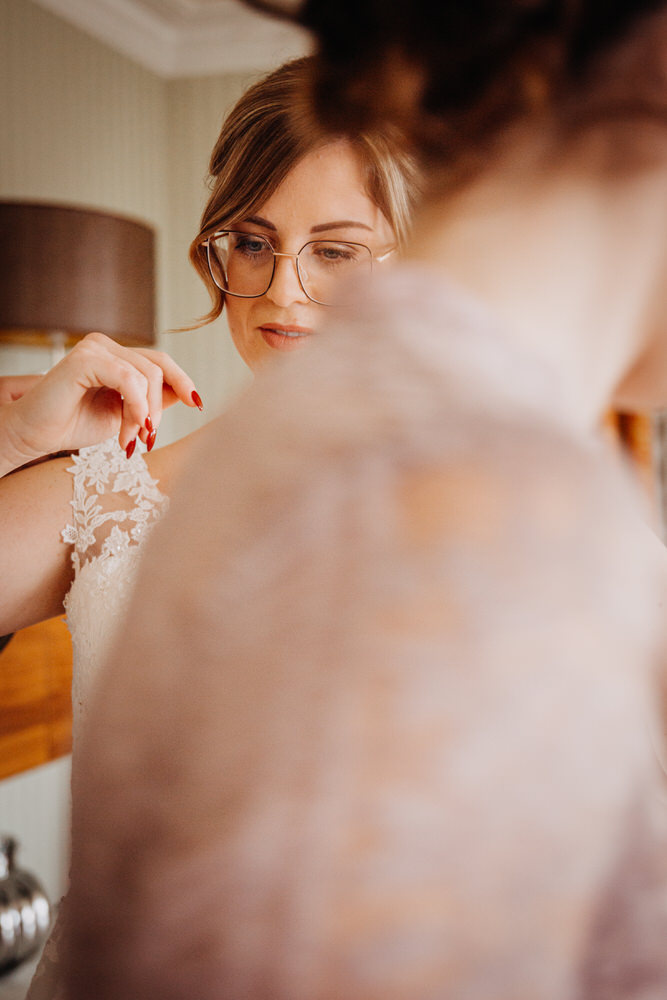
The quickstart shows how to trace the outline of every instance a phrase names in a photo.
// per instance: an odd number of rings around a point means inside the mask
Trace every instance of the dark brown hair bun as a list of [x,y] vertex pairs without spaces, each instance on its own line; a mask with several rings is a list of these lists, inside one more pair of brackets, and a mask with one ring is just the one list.
[[[405,112],[404,126],[425,152],[448,153],[477,145],[538,102],[553,101],[581,86],[601,55],[626,38],[645,16],[665,7],[664,0],[437,0],[412,0],[408,3],[380,0],[305,0],[297,19],[316,34],[319,44],[319,71],[313,88],[317,113],[327,125],[342,128],[366,127],[375,119],[395,119]],[[419,85],[415,102],[403,101],[394,80],[407,78],[395,69],[411,69]]]

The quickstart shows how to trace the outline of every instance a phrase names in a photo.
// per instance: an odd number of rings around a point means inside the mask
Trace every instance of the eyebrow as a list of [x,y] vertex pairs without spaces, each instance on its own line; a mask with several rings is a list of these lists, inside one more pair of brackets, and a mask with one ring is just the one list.
[[[339,220],[317,225],[310,228],[310,234],[325,232],[331,230],[351,228],[358,228],[373,232],[372,227],[359,221],[349,220]],[[242,220],[246,223],[254,224],[262,227],[268,229],[273,232],[278,232],[275,225],[262,217],[257,216],[253,216]]]
[[349,220],[340,220],[311,227],[310,233],[318,233],[330,230],[353,228],[360,228],[372,232],[372,228],[366,224],[357,221]]

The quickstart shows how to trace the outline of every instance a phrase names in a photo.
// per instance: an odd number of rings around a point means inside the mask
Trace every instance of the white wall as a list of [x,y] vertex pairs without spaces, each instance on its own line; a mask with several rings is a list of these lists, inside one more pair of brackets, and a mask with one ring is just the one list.
[[[187,260],[187,247],[196,230],[206,191],[204,181],[209,155],[224,113],[253,77],[246,74],[165,81],[27,0],[0,0],[0,197],[53,200],[134,215],[156,228],[158,253],[158,319],[161,342],[193,376],[206,405],[205,415],[210,418],[247,376],[231,345],[223,319],[202,331],[174,334],[163,331],[189,322],[208,309],[208,300]],[[0,831],[16,835],[24,845],[19,860],[42,878],[53,895],[62,893],[66,865],[68,760],[0,783]],[[42,370],[49,365],[46,352],[0,346],[0,374]],[[200,412],[179,407],[167,413],[157,441],[164,444],[202,423]]]
[[[225,113],[255,76],[236,75],[232,77],[207,77],[170,81],[167,85],[167,153],[169,238],[167,242],[165,260],[168,285],[165,308],[168,319],[164,327],[182,327],[210,310],[210,300],[204,287],[188,260],[188,247],[197,230],[202,209],[208,193],[205,181],[210,155]],[[194,378],[205,404],[207,417],[213,416],[247,378],[247,371],[234,350],[224,317],[200,330],[175,333],[164,332],[160,343]],[[162,438],[178,437],[201,424],[201,414],[178,407],[165,414]]]
[[[50,200],[132,214],[155,226],[157,232],[158,258],[162,264],[168,200],[164,157],[167,123],[166,88],[161,80],[26,0],[0,0],[0,134],[3,148],[0,157],[0,193],[2,197]],[[165,267],[160,267],[158,275],[158,312],[160,325],[165,322]],[[5,349],[0,352],[0,373],[17,364],[16,354]],[[31,369],[48,366],[48,355],[31,353],[25,359]]]
[[66,757],[0,782],[0,834],[10,834],[18,839],[20,845],[16,860],[18,867],[27,869],[39,878],[52,901],[56,903],[65,892],[69,850],[70,774],[70,758]]

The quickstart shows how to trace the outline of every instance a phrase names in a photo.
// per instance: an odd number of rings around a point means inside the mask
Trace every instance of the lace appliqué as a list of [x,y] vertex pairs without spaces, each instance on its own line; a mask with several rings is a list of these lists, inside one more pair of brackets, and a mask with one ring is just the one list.
[[74,476],[72,507],[74,520],[61,531],[64,543],[73,545],[72,561],[76,577],[85,563],[95,557],[104,562],[114,556],[119,556],[133,544],[140,544],[149,528],[163,515],[168,501],[150,475],[142,456],[136,452],[129,461],[114,438],[102,444],[83,449],[74,459],[75,464],[68,469]]
[[73,648],[73,678],[72,685],[74,741],[90,700],[90,693],[114,636],[121,626],[132,596],[144,542],[167,508],[168,501],[150,475],[143,457],[137,451],[129,461],[114,438],[101,444],[82,450],[69,470],[73,476],[72,522],[62,532],[63,541],[73,546],[72,561],[75,573],[73,582],[64,602]]

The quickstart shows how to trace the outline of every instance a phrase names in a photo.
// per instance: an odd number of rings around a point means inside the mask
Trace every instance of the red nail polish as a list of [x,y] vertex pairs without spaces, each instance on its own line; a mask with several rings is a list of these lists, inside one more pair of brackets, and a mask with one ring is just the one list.
[[153,424],[149,413],[145,421],[145,427],[147,431],[151,432],[153,429]]
[[191,398],[200,411],[203,409],[203,403],[197,391],[193,390],[191,394]]
[[149,452],[151,451],[155,443],[157,431],[153,429],[149,433],[146,444],[147,450]]
[[127,459],[129,460],[133,454],[135,450],[136,444],[136,437],[130,441],[125,450]]

